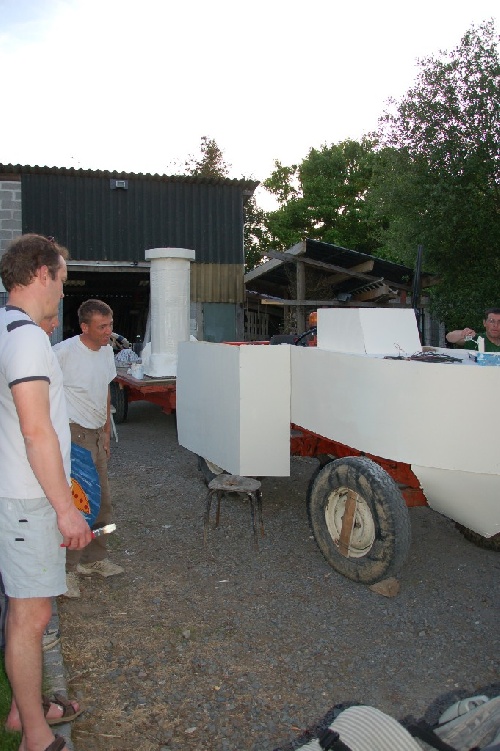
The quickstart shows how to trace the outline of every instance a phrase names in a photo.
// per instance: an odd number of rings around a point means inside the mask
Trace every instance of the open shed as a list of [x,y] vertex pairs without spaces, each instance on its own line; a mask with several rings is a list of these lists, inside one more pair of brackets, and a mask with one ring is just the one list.
[[418,270],[420,263],[416,264],[417,269],[321,241],[305,239],[283,253],[271,251],[265,252],[269,260],[245,274],[246,304],[246,337],[265,339],[276,333],[301,333],[307,329],[307,314],[320,307],[393,307],[416,308],[424,342],[438,344],[443,336],[440,325],[432,320],[428,312],[428,297],[424,291],[438,281],[436,276]]

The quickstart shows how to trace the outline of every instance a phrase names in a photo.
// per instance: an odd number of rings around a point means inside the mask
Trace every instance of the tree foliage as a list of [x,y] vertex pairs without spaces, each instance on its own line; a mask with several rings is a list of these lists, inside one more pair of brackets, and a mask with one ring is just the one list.
[[371,182],[375,154],[373,141],[364,138],[361,142],[349,140],[330,146],[324,145],[319,149],[312,148],[307,156],[300,165],[283,166],[279,161],[275,161],[275,170],[263,185],[278,199],[279,209],[267,215],[267,226],[275,248],[285,250],[305,237],[318,239],[364,252],[373,252],[380,244],[377,235],[377,222],[366,202],[365,198]]
[[419,242],[425,246],[425,266],[439,273],[442,282],[435,290],[433,301],[435,310],[451,328],[471,325],[480,319],[483,308],[500,304],[500,68],[497,36],[492,20],[466,32],[456,50],[420,60],[420,71],[415,84],[399,103],[394,101],[381,120],[378,134],[380,145],[369,202],[374,215],[385,220],[385,228],[380,237],[390,256],[407,261]]
[[257,266],[265,260],[261,253],[272,246],[267,228],[267,216],[265,211],[257,205],[255,197],[251,196],[246,202],[244,206],[244,213],[245,217],[244,232],[245,272],[249,271]]
[[228,177],[230,166],[225,162],[223,153],[214,139],[202,135],[200,149],[200,154],[198,157],[191,155],[185,163],[184,168],[187,174],[195,176],[207,177],[224,178]]

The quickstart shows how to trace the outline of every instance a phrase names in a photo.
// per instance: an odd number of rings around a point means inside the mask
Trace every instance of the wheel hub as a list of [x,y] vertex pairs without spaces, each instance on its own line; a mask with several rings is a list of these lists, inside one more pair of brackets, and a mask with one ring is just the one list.
[[[365,556],[370,550],[375,539],[375,525],[371,511],[367,503],[359,494],[355,494],[356,498],[356,507],[352,529],[348,544],[347,557],[358,558]],[[341,487],[330,493],[325,509],[325,521],[331,537],[335,545],[339,545],[344,515],[349,491],[348,487]]]

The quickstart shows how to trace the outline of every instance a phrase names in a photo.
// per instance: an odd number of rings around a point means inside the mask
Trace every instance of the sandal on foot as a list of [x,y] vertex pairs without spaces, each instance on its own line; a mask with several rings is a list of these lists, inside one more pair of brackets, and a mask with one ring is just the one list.
[[[81,708],[75,711],[73,702],[67,699],[58,692],[51,697],[47,696],[42,696],[42,704],[46,721],[49,726],[67,723],[72,721],[78,717],[85,709]],[[48,718],[47,715],[52,705],[58,706],[62,712],[61,716],[52,718]],[[4,730],[9,733],[14,732],[22,732],[21,726],[12,728],[10,727],[4,726]]]
[[46,718],[47,724],[50,726],[71,722],[79,716],[84,711],[82,707],[75,712],[74,703],[59,693],[55,693],[52,697],[44,696],[42,698],[42,705],[46,716],[52,703],[56,705],[62,710],[62,715],[54,718]]
[[63,751],[67,749],[65,739],[61,736],[56,735],[54,740],[44,751]]

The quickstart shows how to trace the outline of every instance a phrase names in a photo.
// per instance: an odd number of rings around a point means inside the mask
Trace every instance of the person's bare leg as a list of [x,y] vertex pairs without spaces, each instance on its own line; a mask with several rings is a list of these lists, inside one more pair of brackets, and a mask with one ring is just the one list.
[[10,597],[7,616],[6,631],[5,666],[12,689],[15,702],[22,723],[23,733],[20,751],[44,751],[53,742],[54,736],[45,719],[41,702],[42,686],[42,636],[51,616],[51,598],[31,598],[23,599]]

